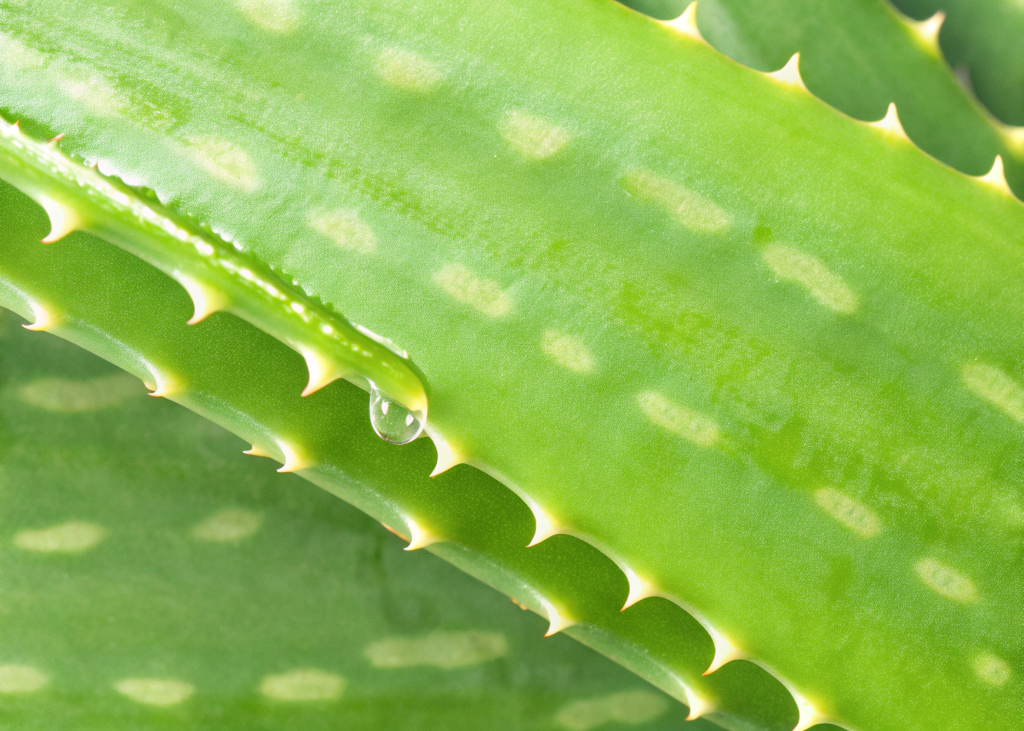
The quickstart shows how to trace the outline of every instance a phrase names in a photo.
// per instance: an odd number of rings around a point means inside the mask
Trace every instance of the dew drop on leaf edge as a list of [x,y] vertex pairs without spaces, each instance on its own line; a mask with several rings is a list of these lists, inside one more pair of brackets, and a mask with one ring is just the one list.
[[370,387],[369,414],[372,426],[376,434],[387,442],[400,445],[409,443],[416,439],[422,432],[424,427],[422,418],[398,403],[390,399],[371,382]]

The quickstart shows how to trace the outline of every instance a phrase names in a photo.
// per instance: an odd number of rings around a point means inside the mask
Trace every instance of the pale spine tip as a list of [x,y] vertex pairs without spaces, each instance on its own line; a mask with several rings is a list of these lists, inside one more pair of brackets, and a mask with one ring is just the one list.
[[799,713],[798,722],[792,731],[804,731],[818,724],[825,723],[829,721],[828,717],[817,709],[811,702],[800,694],[789,689],[797,704]]
[[528,501],[528,505],[535,518],[535,532],[527,547],[535,546],[550,537],[559,533],[558,527],[552,519],[537,505]]
[[185,275],[178,273],[174,277],[186,290],[194,304],[194,312],[192,317],[186,322],[190,325],[197,324],[213,313],[226,309],[228,305],[228,300],[220,291],[208,285],[204,284]]
[[78,213],[64,204],[58,202],[45,195],[40,195],[38,201],[48,215],[51,225],[51,232],[41,241],[48,244],[55,242],[72,232],[82,227],[82,220]]
[[709,700],[703,697],[685,685],[684,690],[686,698],[686,703],[689,709],[689,713],[684,720],[692,721],[706,715],[714,710],[714,704]]
[[560,613],[556,607],[550,602],[540,596],[539,598],[549,622],[549,626],[543,637],[550,637],[577,623],[575,621]]
[[420,525],[414,519],[406,519],[406,521],[410,535],[409,544],[403,549],[406,551],[414,551],[442,541],[442,539]]
[[337,368],[332,360],[311,349],[300,348],[299,351],[306,363],[309,375],[309,379],[301,394],[304,398],[345,375]]
[[629,568],[623,567],[623,571],[626,576],[629,586],[629,592],[621,611],[624,611],[631,606],[644,599],[655,595],[656,591],[653,585],[649,582],[641,578]]
[[309,462],[301,453],[298,449],[279,440],[277,444],[283,456],[283,465],[276,471],[280,473],[289,473],[305,469],[310,466]]
[[799,68],[799,58],[800,56],[799,52],[794,54],[782,68],[774,72],[767,73],[768,76],[783,84],[797,87],[805,91],[807,90],[800,73]]
[[255,445],[251,445],[253,446],[248,450],[244,450],[243,454],[251,456],[262,457],[271,457],[272,455]]
[[153,397],[170,397],[181,393],[184,389],[175,379],[161,374],[153,368],[150,369],[154,376],[156,387],[149,395]]
[[680,16],[670,21],[662,21],[663,24],[675,30],[680,33],[705,44],[706,42],[698,28],[696,17],[697,2],[695,1],[689,4]]
[[909,140],[905,132],[899,119],[897,109],[895,103],[891,102],[884,117],[877,121],[867,123],[871,126],[902,139]]
[[428,426],[424,431],[434,443],[437,454],[437,461],[433,470],[430,474],[430,478],[441,474],[455,466],[464,463],[463,457],[437,432],[433,430]]
[[744,658],[745,654],[734,644],[718,631],[705,625],[705,628],[708,632],[713,642],[715,652],[711,663],[707,670],[702,674],[705,676],[715,672],[723,666],[731,661]]
[[59,321],[58,317],[42,306],[36,303],[29,303],[34,317],[33,323],[22,325],[26,330],[35,331],[45,331],[57,325]]
[[910,21],[911,28],[916,35],[927,49],[937,56],[940,52],[939,39],[940,32],[946,16],[942,10],[936,12],[930,17],[922,21]]
[[1001,155],[996,155],[993,165],[988,173],[977,178],[982,182],[988,184],[1006,194],[1013,196],[1005,177],[1004,166]]

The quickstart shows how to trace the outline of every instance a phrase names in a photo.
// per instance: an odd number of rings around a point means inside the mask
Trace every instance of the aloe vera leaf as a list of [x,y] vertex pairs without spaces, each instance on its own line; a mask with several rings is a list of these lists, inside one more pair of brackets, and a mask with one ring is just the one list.
[[[859,728],[1004,727],[1019,710],[1012,627],[1018,602],[1013,544],[1019,487],[999,480],[982,484],[969,501],[945,487],[1003,464],[996,443],[1013,443],[1012,410],[995,397],[1012,378],[1013,336],[989,328],[992,303],[1013,297],[1018,206],[994,187],[946,171],[899,138],[841,117],[798,89],[736,67],[711,51],[616,6],[569,2],[535,8],[544,26],[522,22],[522,7],[372,5],[301,28],[306,41],[257,39],[262,31],[221,7],[187,28],[193,40],[209,29],[239,38],[230,66],[191,47],[187,63],[209,62],[204,78],[176,66],[172,89],[199,102],[190,108],[230,146],[192,135],[204,163],[240,147],[265,171],[292,170],[286,197],[307,204],[331,190],[393,246],[387,256],[354,264],[308,231],[307,214],[243,190],[214,197],[191,164],[122,118],[90,136],[58,87],[9,84],[9,106],[82,137],[74,149],[143,178],[181,206],[227,231],[345,314],[406,346],[431,383],[431,420],[450,445],[527,496],[560,529],[595,543],[659,592],[691,607],[703,621],[783,677],[806,700],[804,721],[825,716]],[[159,46],[141,24],[130,34],[75,35],[77,58],[111,42]],[[978,659],[999,656],[1011,673],[995,692],[977,674]],[[978,413],[990,434],[964,456],[963,420]],[[459,18],[463,34],[442,42],[426,31]],[[274,238],[253,223],[252,209],[274,210]],[[274,43],[297,51],[284,63],[259,62]],[[341,104],[317,69],[350,85]],[[837,517],[845,504],[864,519],[858,533]],[[317,88],[316,110],[285,91]],[[875,484],[901,496],[894,506],[869,491]],[[316,64],[299,61],[320,33]],[[630,68],[610,68],[609,43]],[[25,38],[46,31],[20,16]],[[836,638],[871,637],[854,647],[836,646]],[[742,381],[756,371],[757,402]],[[560,372],[541,353],[576,366]],[[597,385],[579,385],[589,362]],[[250,70],[245,82],[230,75],[240,65]],[[832,574],[839,594],[821,593]],[[548,156],[544,167],[516,156]],[[910,364],[930,363],[925,380]],[[910,505],[929,510],[925,526]],[[829,611],[841,595],[850,610]],[[867,544],[886,556],[870,562]],[[506,414],[513,393],[518,418]],[[695,343],[688,326],[706,330]],[[869,587],[890,585],[884,598]]]
[[941,17],[920,23],[911,22],[882,0],[867,2],[855,0],[746,3],[733,0],[701,0],[695,18],[703,36],[719,50],[743,64],[768,72],[780,68],[797,52],[802,79],[813,94],[854,118],[871,121],[883,118],[890,103],[895,103],[899,122],[915,145],[970,176],[988,173],[997,154],[1001,157],[1008,183],[1020,198],[1024,193],[1024,129],[1010,128],[994,119],[955,79],[938,46]]
[[[627,614],[619,612],[628,587],[617,568],[593,548],[564,536],[529,550],[523,546],[534,528],[531,514],[518,499],[482,472],[460,468],[433,480],[426,476],[436,454],[422,443],[398,451],[381,443],[365,425],[366,399],[351,389],[329,392],[312,399],[299,398],[289,384],[301,382],[304,366],[267,335],[217,315],[200,328],[184,326],[181,314],[189,308],[186,294],[144,263],[91,236],[74,234],[60,247],[47,248],[37,242],[45,229],[46,216],[19,193],[1,182],[4,257],[0,260],[0,302],[30,319],[51,316],[51,330],[92,350],[154,384],[154,373],[174,374],[165,380],[188,383],[188,389],[167,395],[255,442],[269,432],[296,443],[324,442],[318,453],[322,467],[300,473],[425,543],[431,535],[422,528],[441,529],[450,542],[427,547],[538,612],[549,621],[549,634],[560,629],[614,658],[722,726],[739,731],[790,729],[798,713],[785,688],[751,663],[736,663],[707,679],[700,677],[712,653],[711,643],[697,623],[676,606],[665,601],[649,602]],[[263,355],[241,373],[237,366],[238,359],[255,352]]]
[[5,632],[0,644],[0,717],[6,727],[28,731],[71,728],[308,729],[590,729],[618,721],[639,729],[679,729],[685,711],[622,669],[564,637],[537,643],[541,622],[432,556],[404,554],[400,542],[357,511],[292,476],[276,475],[241,454],[239,440],[191,413],[147,396],[140,382],[57,338],[25,332],[9,314],[0,322],[5,510],[0,522],[5,568],[3,590]]
[[975,1],[943,0],[893,0],[894,5],[910,16],[920,18],[941,10],[947,14],[947,20],[941,38],[942,49],[954,67],[966,69],[973,90],[996,117],[1009,124],[1024,125],[1024,7],[1012,0],[979,0]]
[[[944,18],[935,16],[919,22],[908,19],[883,1],[865,2],[854,0],[746,3],[732,0],[700,0],[694,19],[703,37],[716,48],[741,63],[763,71],[779,69],[797,52],[801,77],[813,94],[856,119],[872,121],[885,118],[890,102],[899,110],[897,120],[915,145],[968,175],[981,175],[991,170],[995,156],[1000,156],[1008,183],[1019,198],[1024,192],[1024,128],[1009,127],[993,117],[956,79],[939,49],[938,39]],[[625,0],[623,4],[660,19],[677,19],[687,8],[685,0]]]

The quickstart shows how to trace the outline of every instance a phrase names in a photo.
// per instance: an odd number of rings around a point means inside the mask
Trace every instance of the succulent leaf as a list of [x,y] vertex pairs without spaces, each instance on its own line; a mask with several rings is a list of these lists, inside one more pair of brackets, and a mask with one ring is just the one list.
[[[22,117],[64,133],[76,152],[143,179],[177,209],[193,212],[332,307],[409,347],[430,384],[432,437],[518,493],[537,518],[535,553],[572,535],[597,547],[621,569],[622,599],[646,595],[623,618],[664,597],[687,609],[724,648],[735,648],[776,674],[797,700],[800,728],[824,719],[857,729],[1010,729],[1022,711],[1020,536],[1021,486],[1005,466],[1021,440],[1020,337],[1002,318],[1019,309],[1024,207],[997,189],[937,164],[904,138],[847,118],[795,85],[738,65],[704,44],[609,2],[418,3],[317,8],[316,22],[269,23],[233,8],[176,3],[172,20],[129,2],[131,20],[86,3],[3,12],[38,67],[0,81],[0,99]],[[326,452],[324,436],[288,427],[252,436],[271,454]],[[125,89],[120,106],[75,98],[66,58],[101,91]],[[449,532],[383,502],[348,494],[360,506],[447,539]],[[170,99],[158,117],[139,113],[133,99]],[[992,657],[1007,671],[991,682]],[[57,13],[76,25],[55,30]]]
[[[945,15],[937,10],[920,22],[909,19],[882,1],[836,0],[771,0],[754,4],[740,0],[703,0],[688,9],[710,45],[743,64],[766,72],[777,69],[799,52],[802,77],[813,94],[856,119],[870,121],[891,116],[893,106],[906,124],[908,137],[923,150],[963,172],[978,176],[990,169],[997,154],[1004,161],[1011,186],[1019,197],[1024,196],[1024,132],[1000,123],[959,83],[943,56],[937,40]],[[626,4],[660,19],[681,14],[688,0],[625,0]]]
[[345,729],[585,730],[619,722],[642,731],[679,728],[686,711],[614,664],[564,637],[537,643],[540,621],[434,557],[402,555],[400,543],[351,507],[299,480],[275,475],[238,454],[238,439],[175,405],[147,398],[140,382],[66,342],[20,331],[10,314],[0,317],[5,509],[0,525],[4,555],[5,636],[0,642],[0,716],[7,727],[32,730],[137,728],[194,729]]
[[366,422],[365,395],[351,387],[328,389],[312,398],[300,398],[295,387],[304,378],[302,362],[279,343],[229,317],[215,315],[199,329],[185,324],[190,302],[178,286],[141,261],[88,234],[74,233],[59,247],[44,247],[37,242],[46,218],[21,194],[0,182],[4,256],[0,262],[0,302],[27,317],[60,309],[52,332],[92,350],[145,380],[153,372],[165,374],[164,383],[187,383],[188,388],[167,388],[169,396],[251,441],[268,445],[244,450],[247,455],[287,460],[308,459],[313,444],[316,469],[304,469],[300,474],[367,511],[416,548],[423,545],[537,612],[548,621],[548,635],[564,632],[620,661],[687,705],[705,711],[713,721],[730,729],[786,731],[795,724],[798,711],[784,688],[754,665],[741,661],[708,678],[700,676],[715,652],[706,634],[683,610],[665,601],[646,602],[628,614],[620,611],[628,586],[618,569],[595,549],[563,535],[530,550],[523,546],[534,527],[532,513],[500,484],[480,472],[462,467],[433,480],[426,475],[435,453],[422,441],[397,450],[375,437]]

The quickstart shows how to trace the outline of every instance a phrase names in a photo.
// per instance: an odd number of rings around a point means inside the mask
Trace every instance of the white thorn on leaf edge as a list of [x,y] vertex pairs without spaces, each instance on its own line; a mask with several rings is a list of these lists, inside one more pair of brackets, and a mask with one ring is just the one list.
[[51,231],[41,242],[46,243],[53,243],[75,230],[82,227],[83,222],[81,217],[75,210],[64,204],[60,203],[45,195],[40,195],[38,201],[48,215],[51,225]]
[[310,466],[309,462],[298,448],[280,440],[276,440],[278,447],[282,453],[284,458],[284,462],[277,472],[282,473],[286,473],[298,471],[306,468]]
[[186,290],[194,305],[194,315],[186,322],[190,325],[197,324],[210,315],[227,307],[228,302],[226,297],[218,290],[210,286],[197,281],[185,275],[178,273],[174,277]]
[[464,457],[445,440],[440,433],[435,431],[428,425],[425,429],[426,435],[433,441],[437,454],[437,461],[433,470],[430,474],[430,478],[441,474],[455,466],[465,462]]
[[[276,472],[287,473],[309,468],[311,464],[300,449],[281,440],[275,439],[275,443],[282,456],[283,464]],[[272,453],[254,444],[250,449],[242,452],[247,455],[277,459]]]
[[405,519],[410,535],[409,544],[403,549],[407,551],[414,551],[442,541],[442,539],[420,525],[414,520],[410,518]]
[[623,611],[643,599],[656,595],[657,591],[652,583],[639,577],[636,573],[626,566],[619,566],[626,576],[629,586],[629,592],[621,611]]
[[335,366],[331,360],[312,350],[306,349],[299,350],[306,363],[310,379],[301,394],[304,398],[336,380],[344,375]]
[[797,87],[806,91],[807,88],[802,79],[799,69],[799,53],[795,53],[782,68],[774,72],[767,73],[768,76],[781,83]]
[[549,637],[575,624],[575,620],[561,614],[555,606],[549,601],[542,597],[538,597],[549,622],[548,630],[545,632],[544,637]]
[[992,167],[988,173],[977,178],[981,182],[988,184],[1007,194],[1012,195],[1012,192],[1006,180],[1003,161],[1001,156],[997,154]]
[[559,533],[560,531],[557,525],[552,518],[545,513],[536,503],[526,500],[528,506],[533,514],[535,521],[535,532],[527,547],[535,546],[550,537]]
[[711,637],[714,645],[715,653],[712,661],[710,665],[703,675],[708,675],[716,671],[729,662],[739,659],[745,658],[746,654],[722,634],[713,628],[705,624],[704,627]]
[[800,693],[788,688],[798,707],[799,715],[798,722],[792,731],[805,731],[815,725],[828,722],[828,717],[817,709],[813,704]]
[[868,125],[903,139],[909,139],[905,132],[899,119],[896,104],[891,102],[888,107],[886,113],[883,118],[877,121],[868,123]]
[[155,397],[170,397],[180,393],[185,389],[173,378],[163,374],[158,371],[153,367],[149,367],[156,385],[149,395]]
[[44,307],[38,303],[30,302],[29,304],[35,320],[30,324],[23,324],[24,328],[31,331],[44,331],[58,324],[59,318]]
[[701,696],[688,687],[684,685],[684,691],[686,698],[686,704],[689,709],[689,713],[686,717],[687,721],[695,720],[713,711],[715,707],[713,703],[707,699]]
[[931,51],[936,54],[940,52],[939,41],[939,37],[946,15],[942,10],[936,12],[930,17],[922,21],[910,21],[910,27],[926,47]]
[[660,21],[665,25],[672,28],[682,34],[701,42],[706,42],[698,28],[696,20],[697,1],[689,3],[685,10],[675,19],[667,21]]

